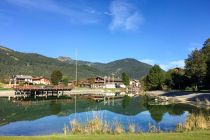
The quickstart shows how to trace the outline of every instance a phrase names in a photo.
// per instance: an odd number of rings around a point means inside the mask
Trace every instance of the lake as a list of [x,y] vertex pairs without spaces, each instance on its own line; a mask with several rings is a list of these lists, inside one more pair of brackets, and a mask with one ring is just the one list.
[[101,102],[97,102],[90,100],[77,98],[76,105],[73,99],[46,100],[32,101],[26,101],[22,102],[18,101],[10,101],[6,98],[0,98],[0,135],[45,135],[58,133],[62,133],[65,125],[69,126],[71,121],[75,119],[79,122],[84,124],[96,116],[110,124],[117,122],[121,124],[127,130],[129,124],[135,124],[137,131],[147,132],[149,128],[149,124],[153,125],[163,131],[174,131],[178,123],[184,123],[189,113],[201,111],[210,114],[210,110],[200,109],[195,107],[187,104],[153,105],[155,104],[151,105],[149,100],[145,97],[136,97],[134,98],[126,98],[106,101]]

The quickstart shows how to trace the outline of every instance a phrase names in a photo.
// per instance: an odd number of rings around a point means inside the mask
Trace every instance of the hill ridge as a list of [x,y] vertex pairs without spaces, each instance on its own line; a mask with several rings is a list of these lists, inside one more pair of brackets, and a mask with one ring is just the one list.
[[[67,57],[61,56],[57,58],[54,58],[46,56],[36,53],[26,53],[20,52],[1,46],[0,47],[0,75],[1,79],[7,77],[18,74],[26,74],[34,76],[43,76],[50,77],[51,71],[57,69],[61,71],[62,71],[63,75],[68,76],[71,78],[69,79],[74,79],[75,71],[75,60],[70,57]],[[101,75],[101,76],[108,75],[112,74],[113,72],[117,77],[121,76],[121,72],[125,72],[129,74],[131,78],[136,79],[138,79],[143,76],[147,74],[149,70],[152,66],[148,64],[139,61],[133,58],[125,58],[123,59],[117,60],[106,63],[94,62],[85,61],[81,60],[78,61],[78,77],[79,79],[83,79],[89,77]]]

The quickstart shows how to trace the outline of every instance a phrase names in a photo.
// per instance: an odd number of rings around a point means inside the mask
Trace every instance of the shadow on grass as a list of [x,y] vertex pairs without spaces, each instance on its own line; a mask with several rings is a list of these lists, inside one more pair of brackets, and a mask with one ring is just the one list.
[[207,98],[210,102],[210,94],[201,94],[203,95],[198,95],[187,100],[190,101],[197,101],[199,99],[201,101],[205,101]]
[[161,95],[164,96],[171,97],[176,96],[181,96],[185,95],[194,94],[191,92],[178,91],[176,92],[168,92]]

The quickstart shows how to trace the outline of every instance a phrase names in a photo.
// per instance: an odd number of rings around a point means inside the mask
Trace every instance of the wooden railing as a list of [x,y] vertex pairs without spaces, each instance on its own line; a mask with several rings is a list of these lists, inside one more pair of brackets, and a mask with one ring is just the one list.
[[38,86],[28,85],[26,86],[17,86],[12,88],[15,90],[71,90],[75,87],[73,86],[65,86],[61,85],[55,86]]

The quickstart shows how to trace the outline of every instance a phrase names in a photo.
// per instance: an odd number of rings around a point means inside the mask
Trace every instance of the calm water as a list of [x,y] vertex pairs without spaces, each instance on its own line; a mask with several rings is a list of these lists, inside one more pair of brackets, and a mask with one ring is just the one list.
[[[189,113],[194,112],[200,111],[200,109],[194,107],[189,105],[184,104],[162,105],[149,105],[148,99],[138,97],[130,99],[125,99],[111,100],[108,102],[103,102],[97,103],[93,101],[89,100],[81,99],[77,99],[75,111],[75,104],[74,100],[67,99],[63,100],[53,100],[22,102],[14,102],[8,101],[4,98],[0,98],[0,135],[44,135],[56,133],[63,133],[64,125],[69,125],[70,121],[76,118],[80,123],[84,123],[92,119],[96,116],[100,117],[103,120],[111,124],[114,122],[118,122],[122,124],[125,129],[128,127],[128,124],[134,123],[137,130],[148,131],[148,125],[149,123],[159,128],[163,131],[173,131],[175,128],[177,123],[184,123]],[[210,112],[207,110],[201,110],[207,113]]]

